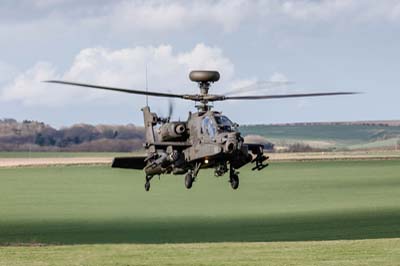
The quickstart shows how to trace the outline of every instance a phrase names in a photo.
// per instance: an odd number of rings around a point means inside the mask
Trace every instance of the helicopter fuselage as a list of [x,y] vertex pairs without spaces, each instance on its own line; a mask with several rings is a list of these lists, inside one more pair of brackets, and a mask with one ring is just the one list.
[[227,164],[229,163],[232,168],[237,169],[251,161],[253,157],[249,153],[248,146],[244,144],[244,140],[237,129],[238,125],[232,122],[225,116],[218,112],[209,110],[201,112],[190,113],[186,122],[174,121],[171,122],[165,119],[159,119],[155,113],[151,113],[149,107],[144,107],[143,110],[146,129],[146,142],[145,147],[147,151],[146,164],[144,170],[147,176],[159,175],[167,173],[178,174],[184,174],[191,170],[197,173],[200,168],[214,168],[217,176],[223,175],[228,169]]

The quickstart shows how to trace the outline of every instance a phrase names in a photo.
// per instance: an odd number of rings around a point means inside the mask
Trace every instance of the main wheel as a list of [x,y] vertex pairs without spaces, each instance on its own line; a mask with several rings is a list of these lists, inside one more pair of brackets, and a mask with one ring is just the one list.
[[150,190],[150,182],[148,181],[146,181],[145,186],[145,190],[148,191]]
[[145,184],[145,190],[148,191],[150,190],[150,180],[151,180],[153,176],[151,175],[146,175],[145,180],[146,181]]
[[235,191],[239,186],[239,178],[237,174],[234,174],[230,176],[230,180],[231,186]]
[[188,190],[189,189],[192,187],[193,182],[193,178],[191,173],[187,173],[185,177],[185,186]]

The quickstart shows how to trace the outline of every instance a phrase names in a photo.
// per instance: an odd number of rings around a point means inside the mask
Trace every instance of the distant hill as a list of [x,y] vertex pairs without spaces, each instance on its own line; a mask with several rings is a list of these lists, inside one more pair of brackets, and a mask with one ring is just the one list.
[[[240,129],[247,142],[253,142],[274,143],[275,150],[294,151],[319,151],[357,149],[391,149],[400,148],[400,121],[358,121],[354,122],[304,123],[260,125],[249,125],[241,126]],[[13,119],[2,119],[0,123],[0,151],[62,151],[127,152],[140,149],[145,141],[143,127],[130,124],[126,125],[95,125],[81,124],[56,129],[42,122],[34,121],[26,121],[19,122]]]
[[371,120],[369,121],[352,121],[332,122],[306,122],[288,123],[284,123],[270,124],[268,125],[277,126],[299,126],[320,125],[354,125],[375,126],[400,126],[400,120]]
[[279,146],[284,147],[294,143],[303,143],[315,148],[330,149],[362,149],[385,148],[394,148],[400,144],[400,121],[358,121],[356,122],[343,122],[321,123],[300,123],[284,124],[262,125],[249,125],[240,127],[241,132],[245,135],[253,134],[262,136]]
[[137,127],[133,125],[97,125],[79,124],[59,129],[56,129],[42,122],[24,120],[26,121],[19,122],[13,119],[4,119],[0,121],[0,151],[24,151],[28,150],[37,151],[97,151],[120,152],[127,152],[140,149],[144,141],[144,131],[142,127]]

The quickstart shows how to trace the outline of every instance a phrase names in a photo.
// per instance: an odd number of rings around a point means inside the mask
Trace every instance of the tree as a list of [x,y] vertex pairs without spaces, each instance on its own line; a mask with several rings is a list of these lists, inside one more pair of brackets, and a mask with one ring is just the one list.
[[45,139],[41,133],[38,133],[35,138],[35,142],[34,140],[35,144],[36,144],[40,146],[43,146],[45,143]]

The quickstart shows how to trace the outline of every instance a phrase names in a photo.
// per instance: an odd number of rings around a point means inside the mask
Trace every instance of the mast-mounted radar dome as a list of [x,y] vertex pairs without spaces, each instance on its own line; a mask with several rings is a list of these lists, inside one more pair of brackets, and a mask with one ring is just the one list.
[[194,70],[196,71],[191,71],[189,75],[190,80],[194,82],[208,83],[209,82],[216,82],[219,80],[220,76],[219,72],[217,71],[199,70]]

